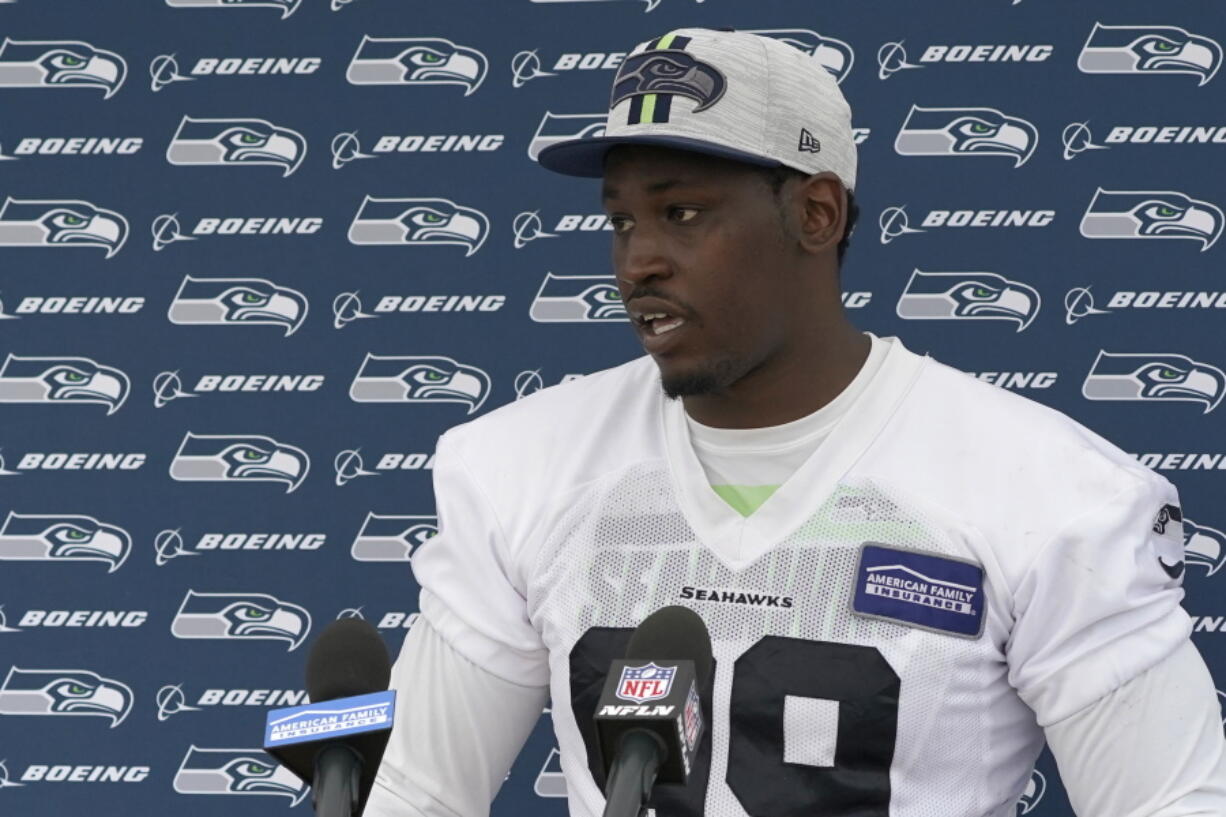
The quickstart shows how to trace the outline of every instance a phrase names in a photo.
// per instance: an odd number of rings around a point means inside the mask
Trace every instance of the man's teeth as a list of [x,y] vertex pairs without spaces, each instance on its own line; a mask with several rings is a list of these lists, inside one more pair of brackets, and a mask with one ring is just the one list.
[[[684,323],[684,319],[680,318],[667,318],[665,319],[652,322],[651,326],[654,335],[658,335],[676,329]],[[664,319],[667,316],[659,316]]]

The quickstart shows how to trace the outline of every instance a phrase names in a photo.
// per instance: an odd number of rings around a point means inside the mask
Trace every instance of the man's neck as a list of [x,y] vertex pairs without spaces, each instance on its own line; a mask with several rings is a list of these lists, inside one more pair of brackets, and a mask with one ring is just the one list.
[[720,394],[688,396],[682,398],[686,412],[699,423],[716,428],[758,428],[784,424],[808,415],[828,404],[844,390],[864,365],[872,345],[870,337],[846,322],[839,330],[808,345],[806,349],[753,371]]

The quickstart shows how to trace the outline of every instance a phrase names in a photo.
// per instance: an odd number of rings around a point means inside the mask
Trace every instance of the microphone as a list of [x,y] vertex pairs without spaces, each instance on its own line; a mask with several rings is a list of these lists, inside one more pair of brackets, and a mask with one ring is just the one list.
[[641,817],[656,783],[686,784],[704,729],[700,696],[707,694],[712,662],[712,648],[709,634],[703,620],[689,608],[669,605],[649,615],[632,634],[624,659],[612,662],[594,717],[598,745],[606,778],[604,817]]
[[352,817],[360,815],[370,792],[390,734],[395,708],[395,691],[388,689],[391,667],[387,647],[376,629],[362,618],[336,619],[316,638],[308,657],[306,669],[306,688],[312,703],[269,711],[267,715],[264,748],[311,787],[317,817]]

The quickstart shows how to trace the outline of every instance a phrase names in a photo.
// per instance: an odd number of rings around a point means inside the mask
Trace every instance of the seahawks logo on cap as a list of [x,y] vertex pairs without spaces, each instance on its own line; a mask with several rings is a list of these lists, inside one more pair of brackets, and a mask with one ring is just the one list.
[[1114,401],[1190,401],[1204,403],[1206,414],[1218,406],[1226,390],[1226,372],[1215,366],[1194,360],[1183,355],[1166,353],[1109,353],[1101,349],[1083,384],[1082,393],[1087,400]]
[[100,208],[88,202],[80,200],[41,199],[23,200],[8,197],[0,207],[0,247],[99,247],[106,250],[106,258],[110,258],[121,249],[128,235],[128,221],[117,212]]
[[489,375],[481,369],[461,364],[448,357],[436,356],[384,356],[367,353],[349,390],[350,398],[356,402],[389,402],[410,403],[459,402],[468,406],[468,415],[476,412],[484,402],[490,392],[491,382]]
[[415,550],[438,533],[438,516],[382,515],[369,512],[351,546],[351,555],[354,560],[365,562],[407,562]]
[[1012,158],[1018,168],[1029,159],[1037,145],[1038,131],[1032,123],[1023,119],[1006,115],[997,109],[987,108],[926,108],[913,104],[895,140],[895,152],[905,156],[1002,156]]
[[73,669],[23,669],[13,666],[0,687],[0,715],[71,716],[101,716],[109,719],[111,728],[119,725],[132,709],[134,697],[131,687],[114,679],[105,678],[87,670]]
[[1080,232],[1083,237],[1094,239],[1190,239],[1202,242],[1201,252],[1208,250],[1221,236],[1226,219],[1221,208],[1209,202],[1193,199],[1178,191],[1110,191],[1098,188],[1081,220]]
[[122,566],[131,550],[131,536],[125,529],[101,522],[92,516],[56,514],[21,514],[11,510],[0,528],[0,561],[100,561],[108,565],[107,573],[113,573]]
[[349,242],[358,245],[458,245],[466,248],[466,258],[480,249],[489,233],[489,220],[481,211],[459,205],[445,198],[380,198],[366,195],[348,231]]
[[279,9],[282,13],[280,19],[285,19],[296,11],[302,0],[165,0],[168,6],[176,8],[258,8],[263,7]]
[[122,370],[99,364],[92,359],[80,357],[24,357],[10,353],[0,367],[0,403],[28,403],[58,405],[97,403],[107,406],[107,416],[119,411],[130,391],[130,380]]
[[311,628],[311,617],[307,610],[297,605],[281,601],[271,595],[255,593],[204,593],[188,590],[171,625],[171,633],[178,639],[214,639],[283,640],[289,643],[288,651],[293,651],[303,643]]
[[718,69],[686,52],[678,49],[643,51],[624,60],[614,81],[609,109],[613,109],[618,103],[634,97],[660,93],[673,94],[694,100],[697,104],[692,113],[698,113],[711,107],[723,96],[727,84],[723,75]]
[[465,96],[471,95],[480,87],[488,71],[488,60],[481,51],[461,46],[443,38],[385,38],[364,36],[347,70],[346,77],[349,83],[357,85],[416,85],[457,84],[465,87]]
[[181,794],[209,795],[268,795],[289,797],[289,807],[297,806],[309,793],[309,785],[257,748],[241,749],[205,749],[191,745],[173,779],[174,790]]
[[990,272],[924,272],[915,268],[895,308],[900,318],[916,320],[944,319],[987,320],[1009,320],[1017,322],[1019,333],[1027,328],[1039,312],[1041,301],[1038,291],[1027,285]]
[[625,321],[628,317],[623,300],[616,286],[609,276],[557,276],[548,272],[530,307],[530,318],[536,322],[602,322]]
[[254,165],[273,165],[282,168],[284,177],[291,175],[299,166],[307,151],[307,143],[302,134],[294,130],[277,126],[263,119],[196,119],[184,115],[167,149],[166,158],[173,165],[249,166]]
[[297,331],[305,319],[309,306],[306,297],[299,291],[257,278],[194,278],[190,275],[185,277],[168,309],[168,318],[173,323],[183,325],[276,325],[284,328],[286,338]]
[[114,52],[98,49],[85,42],[69,40],[21,41],[6,38],[0,45],[0,87],[53,88],[96,88],[104,91],[104,99],[108,99],[118,91],[124,82],[127,70],[126,61]]
[[528,156],[536,162],[541,151],[551,145],[576,139],[604,137],[608,113],[603,112],[595,114],[556,114],[546,111],[528,147]]
[[305,451],[295,446],[280,443],[269,437],[258,435],[198,435],[188,431],[185,436],[169,467],[170,476],[177,481],[242,482],[269,481],[285,483],[287,495],[297,489],[309,472],[310,460]]
[[1078,58],[1078,67],[1083,73],[1166,74],[1191,74],[1199,78],[1198,86],[1203,86],[1211,80],[1221,66],[1224,51],[1217,41],[1190,33],[1184,29],[1172,26],[1111,26],[1095,23]]

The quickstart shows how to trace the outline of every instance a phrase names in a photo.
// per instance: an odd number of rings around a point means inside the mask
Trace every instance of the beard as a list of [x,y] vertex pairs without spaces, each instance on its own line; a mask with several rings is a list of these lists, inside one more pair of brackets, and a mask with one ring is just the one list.
[[728,358],[723,358],[686,371],[669,373],[660,372],[662,390],[667,398],[672,399],[683,397],[722,394],[745,374],[747,368]]

